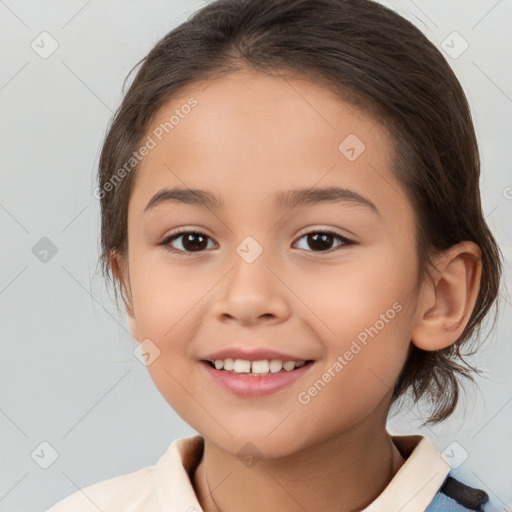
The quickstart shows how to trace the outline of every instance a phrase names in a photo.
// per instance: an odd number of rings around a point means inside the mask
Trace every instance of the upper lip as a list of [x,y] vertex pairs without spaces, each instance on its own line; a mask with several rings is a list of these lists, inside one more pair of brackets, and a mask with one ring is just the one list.
[[284,362],[291,361],[298,362],[303,361],[307,361],[310,359],[303,358],[269,349],[260,349],[248,350],[234,347],[232,348],[227,348],[207,355],[204,359],[209,361],[222,360],[230,358],[235,359],[239,359],[251,361],[266,360],[280,360]]

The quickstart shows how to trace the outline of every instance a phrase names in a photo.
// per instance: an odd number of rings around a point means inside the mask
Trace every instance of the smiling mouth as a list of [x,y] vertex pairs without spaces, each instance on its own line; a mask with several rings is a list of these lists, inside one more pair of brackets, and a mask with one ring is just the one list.
[[205,360],[201,361],[214,369],[220,371],[236,375],[255,376],[262,376],[262,377],[291,372],[305,366],[312,364],[314,360],[296,361],[266,360],[252,361],[228,358],[224,360],[214,360],[216,361]]

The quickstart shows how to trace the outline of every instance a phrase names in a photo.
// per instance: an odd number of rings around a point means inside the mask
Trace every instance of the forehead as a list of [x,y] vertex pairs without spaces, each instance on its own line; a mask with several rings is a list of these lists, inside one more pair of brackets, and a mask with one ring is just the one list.
[[271,76],[244,69],[209,81],[191,83],[163,105],[154,116],[147,133],[155,145],[142,160],[137,169],[130,207],[142,211],[150,199],[159,189],[172,187],[208,189],[225,200],[227,204],[242,206],[252,200],[269,207],[274,191],[316,187],[342,186],[373,198],[372,202],[385,204],[387,195],[404,195],[391,172],[392,142],[386,131],[371,118],[327,89],[308,80],[293,78],[285,75]]

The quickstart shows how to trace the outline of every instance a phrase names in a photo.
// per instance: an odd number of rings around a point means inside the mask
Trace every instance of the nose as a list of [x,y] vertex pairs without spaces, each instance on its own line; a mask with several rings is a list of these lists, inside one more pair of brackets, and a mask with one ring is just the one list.
[[219,285],[212,307],[213,313],[218,320],[225,322],[237,323],[247,326],[259,323],[271,324],[283,322],[290,317],[289,297],[293,295],[287,285],[285,276],[279,275],[279,271],[271,267],[262,255],[254,262],[248,263],[236,255],[233,259],[234,264],[228,273]]

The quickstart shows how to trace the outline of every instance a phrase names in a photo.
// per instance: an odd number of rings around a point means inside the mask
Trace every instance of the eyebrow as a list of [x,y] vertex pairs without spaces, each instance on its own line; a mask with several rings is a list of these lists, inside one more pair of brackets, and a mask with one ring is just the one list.
[[[380,212],[373,202],[354,191],[345,188],[335,187],[328,187],[326,188],[314,188],[293,190],[278,192],[275,197],[275,203],[280,209],[320,204],[323,203],[350,203],[363,206],[380,216]],[[220,209],[226,205],[223,199],[206,190],[174,187],[175,188],[164,188],[157,192],[149,201],[144,210],[145,213],[160,205],[166,203],[180,203],[201,206],[213,209]]]

